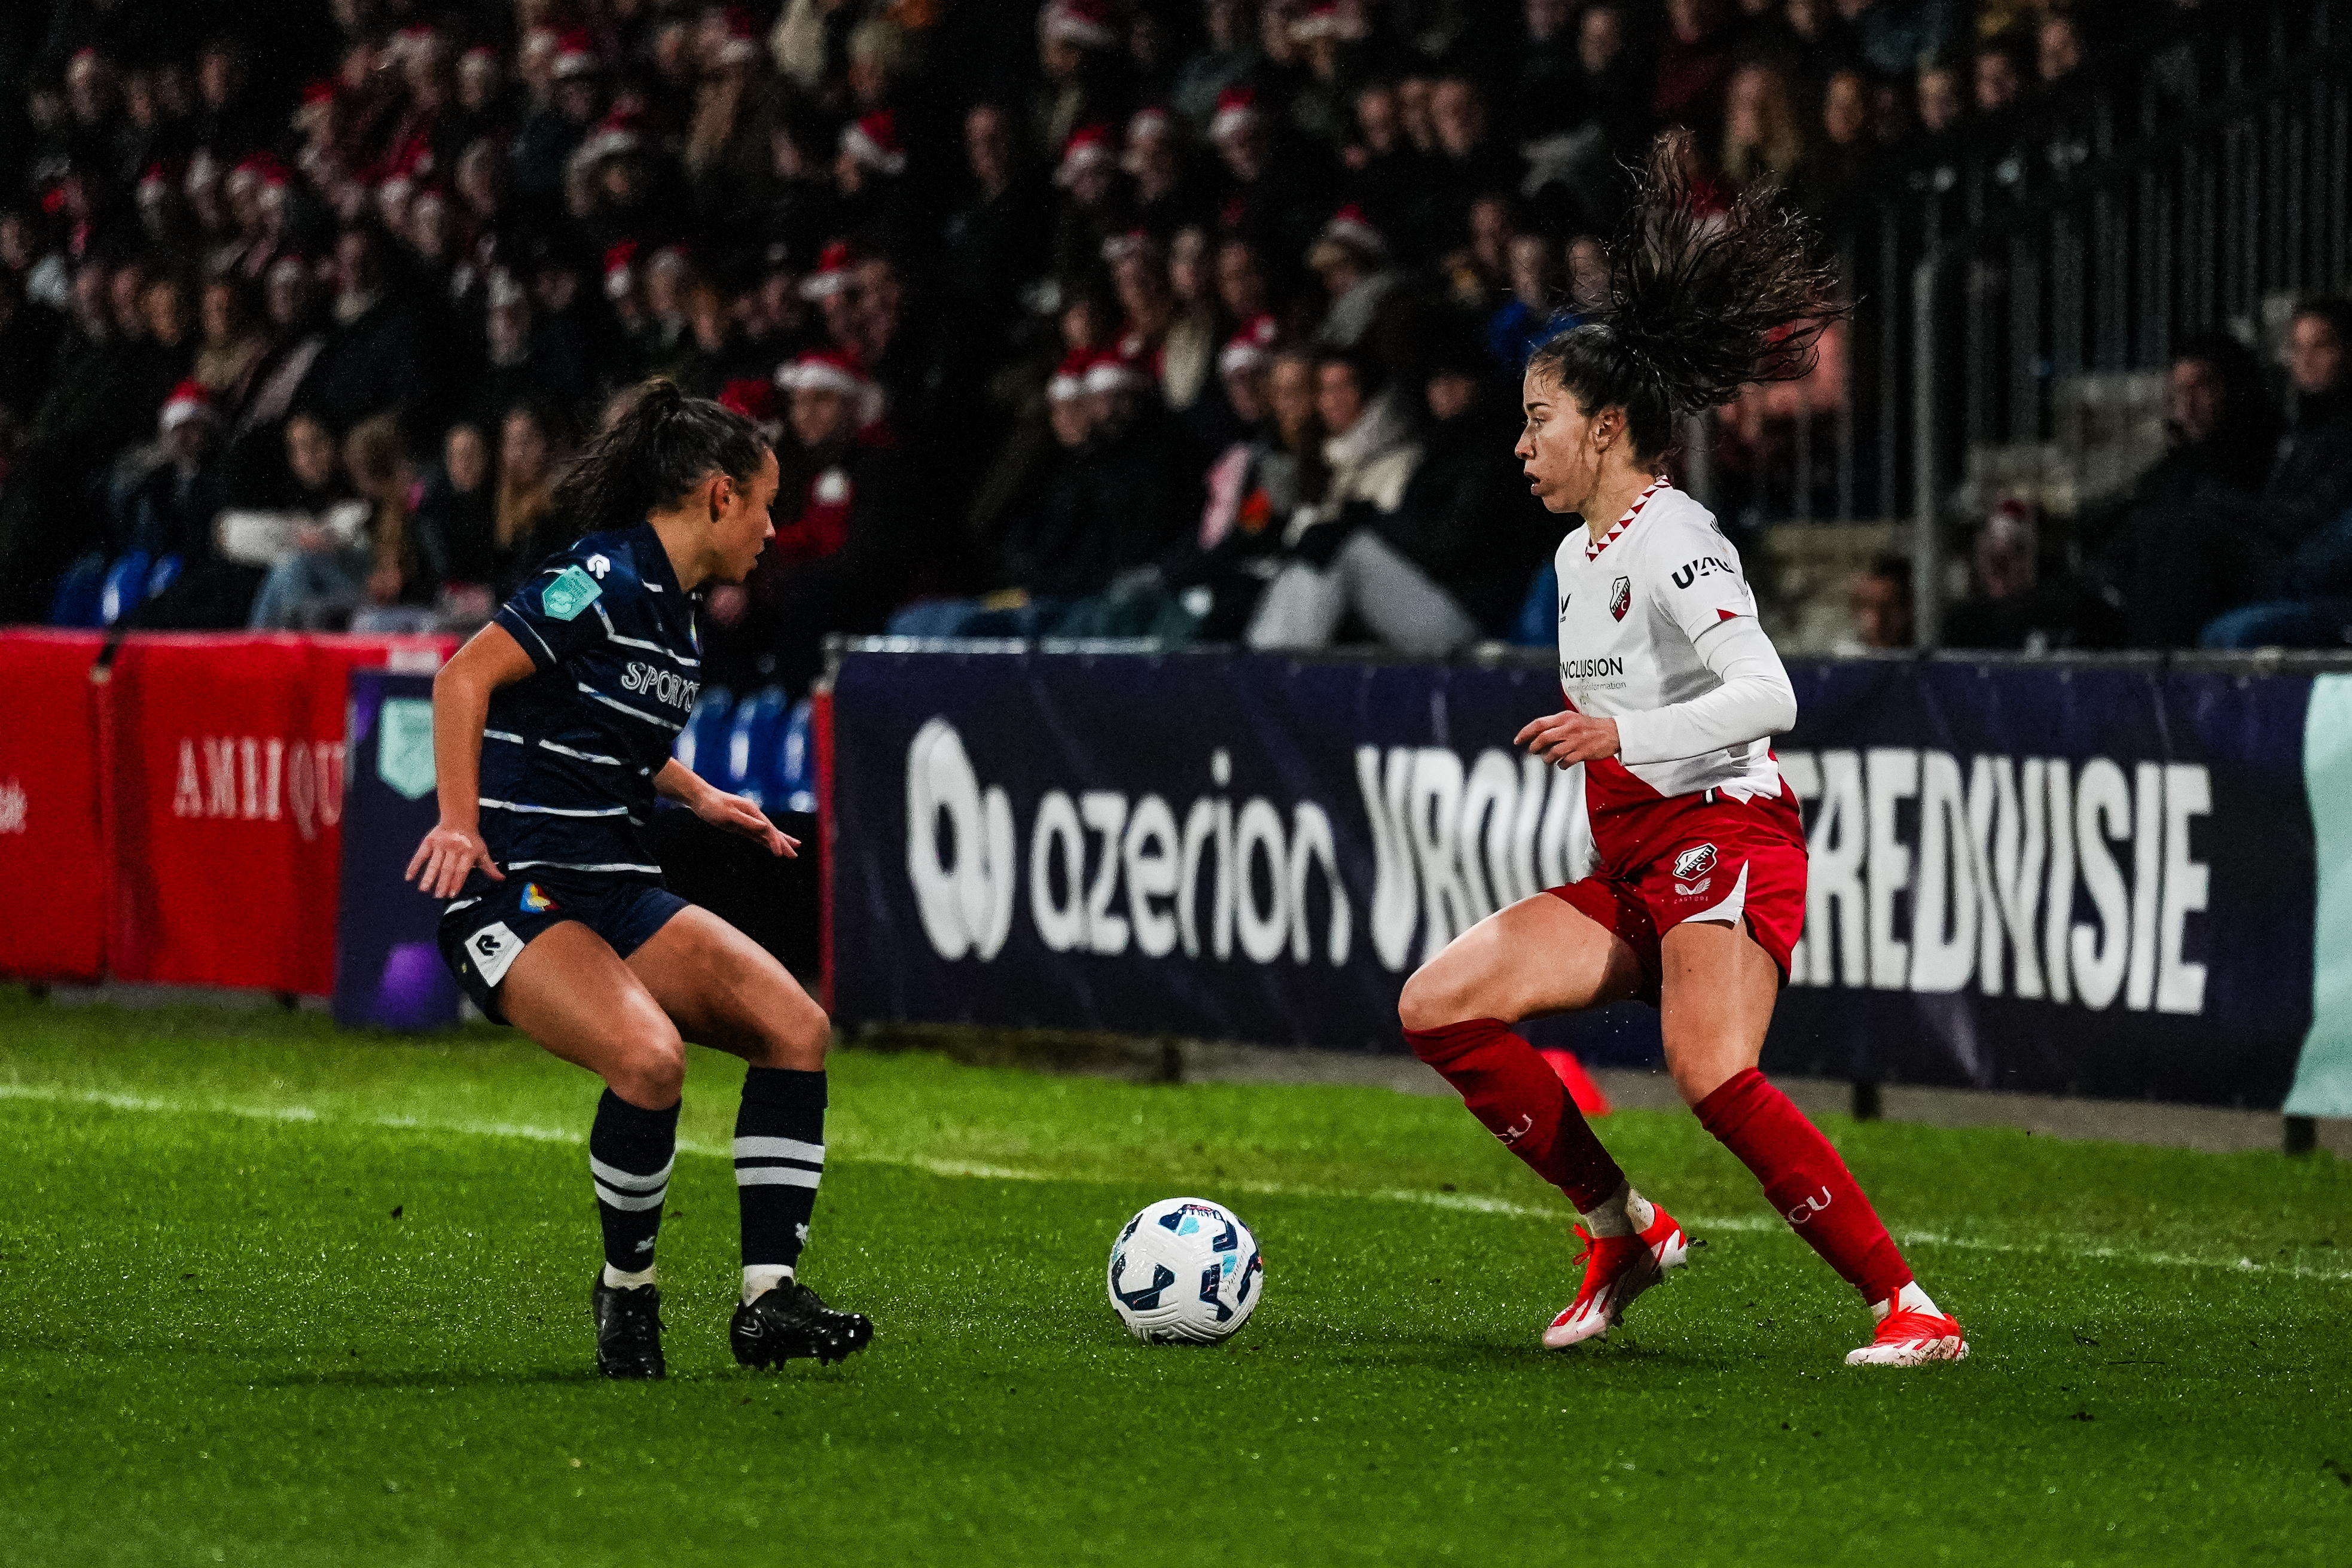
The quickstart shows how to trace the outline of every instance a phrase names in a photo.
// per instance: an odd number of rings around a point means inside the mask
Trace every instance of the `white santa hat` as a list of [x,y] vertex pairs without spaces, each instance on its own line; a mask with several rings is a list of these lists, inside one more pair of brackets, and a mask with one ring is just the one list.
[[867,114],[842,130],[840,140],[841,148],[860,164],[893,177],[904,173],[908,160],[897,131],[893,110],[881,110]]
[[1041,37],[1050,40],[1070,43],[1083,48],[1104,50],[1115,48],[1118,40],[1109,5],[1104,0],[1052,0],[1040,11],[1039,26]]
[[1095,357],[1086,371],[1085,384],[1087,392],[1097,394],[1125,390],[1147,390],[1154,386],[1153,379],[1139,363],[1108,353]]
[[1246,87],[1232,87],[1220,92],[1209,130],[1211,141],[1221,141],[1246,126],[1257,123],[1263,117],[1263,110],[1257,106],[1255,89]]
[[174,387],[161,411],[160,428],[166,434],[193,420],[217,422],[218,414],[206,389],[194,379],[185,379]]
[[788,391],[827,391],[849,397],[858,411],[858,424],[862,427],[880,418],[886,402],[882,389],[866,374],[861,363],[846,350],[826,349],[807,352],[781,366],[775,374],[776,385]]
[[1222,377],[1246,373],[1269,358],[1272,345],[1278,333],[1277,324],[1271,313],[1262,313],[1248,322],[1225,343],[1219,354],[1218,370]]

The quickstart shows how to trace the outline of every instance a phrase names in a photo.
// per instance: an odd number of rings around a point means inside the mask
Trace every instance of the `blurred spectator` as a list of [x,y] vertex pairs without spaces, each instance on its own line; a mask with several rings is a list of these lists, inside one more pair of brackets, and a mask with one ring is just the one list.
[[426,477],[413,518],[417,552],[425,574],[446,593],[469,586],[480,589],[478,604],[491,606],[493,586],[502,575],[489,442],[482,425],[463,422],[452,425],[443,438],[442,460]]
[[1536,233],[1513,236],[1507,249],[1511,298],[1488,321],[1486,331],[1486,349],[1505,374],[1517,376],[1536,347],[1575,324],[1573,317],[1561,314],[1565,298],[1559,286],[1554,247],[1549,239]]
[[1874,562],[1855,581],[1851,595],[1853,646],[1864,650],[1906,649],[1914,646],[1916,638],[1911,564],[1900,556],[1884,556]]
[[406,507],[413,480],[396,418],[380,414],[353,427],[342,445],[342,467],[356,498],[331,509],[312,527],[297,521],[290,531],[291,547],[271,567],[254,603],[247,625],[255,630],[336,630],[347,627],[366,609],[394,606],[413,596],[422,582],[415,565]]
[[1971,549],[1971,594],[1947,611],[1943,640],[1947,646],[1961,648],[2012,649],[2039,654],[2074,642],[2080,616],[2064,584],[2044,584],[2041,573],[2042,534],[2032,509],[2012,500],[1995,507],[1977,531]]

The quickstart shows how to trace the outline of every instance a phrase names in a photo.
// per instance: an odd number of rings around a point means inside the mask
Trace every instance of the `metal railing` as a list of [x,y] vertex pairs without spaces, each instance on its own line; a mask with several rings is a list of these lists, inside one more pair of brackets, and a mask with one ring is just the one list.
[[[1744,502],[1750,516],[1768,521],[1908,517],[1921,645],[1937,641],[1948,510],[1972,453],[2050,444],[2057,435],[2063,392],[2090,377],[2163,368],[2175,343],[2212,330],[2258,342],[2273,303],[2296,295],[2343,291],[2352,280],[2352,40],[2332,25],[2340,5],[2315,1],[2243,5],[2206,33],[2151,48],[2126,71],[2108,73],[2074,102],[2042,105],[1969,134],[1889,175],[1881,195],[1836,228],[1839,262],[1856,296],[1842,389],[1831,407],[1800,404],[1776,465],[1751,472]],[[1708,433],[1694,431],[1692,464],[1721,488]]]

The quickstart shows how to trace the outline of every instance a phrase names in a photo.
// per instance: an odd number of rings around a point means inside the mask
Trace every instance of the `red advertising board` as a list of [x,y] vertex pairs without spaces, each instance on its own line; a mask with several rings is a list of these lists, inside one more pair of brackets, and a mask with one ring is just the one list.
[[106,969],[124,981],[252,987],[323,995],[332,988],[349,670],[393,661],[433,669],[449,648],[446,639],[230,634],[153,634],[126,640],[100,695],[113,872],[105,930]]
[[90,671],[104,644],[97,633],[28,630],[0,633],[0,887],[7,890],[0,916],[0,973],[43,981],[89,981],[100,973],[107,866],[100,819],[98,719]]

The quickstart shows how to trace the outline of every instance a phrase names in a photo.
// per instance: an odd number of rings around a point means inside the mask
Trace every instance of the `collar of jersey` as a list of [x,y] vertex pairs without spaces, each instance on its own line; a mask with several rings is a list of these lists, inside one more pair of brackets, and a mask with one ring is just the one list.
[[657,531],[648,521],[638,525],[628,535],[636,563],[640,581],[651,583],[664,594],[678,594],[683,599],[683,592]]
[[1652,497],[1662,489],[1671,488],[1669,479],[1662,474],[1640,494],[1622,518],[1618,520],[1597,543],[1589,541],[1584,550],[1588,562],[1594,560],[1632,524]]

